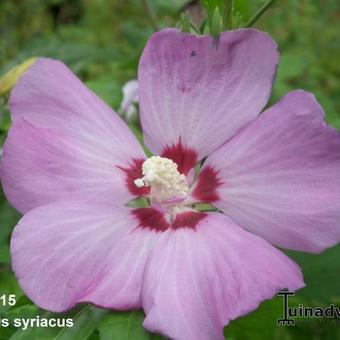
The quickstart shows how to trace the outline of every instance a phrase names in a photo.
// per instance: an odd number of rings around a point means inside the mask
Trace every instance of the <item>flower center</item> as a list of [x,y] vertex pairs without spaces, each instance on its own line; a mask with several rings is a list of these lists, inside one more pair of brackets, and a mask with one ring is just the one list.
[[189,187],[186,180],[186,176],[177,170],[177,164],[168,158],[157,156],[153,156],[144,161],[142,168],[143,177],[135,180],[134,182],[137,187],[149,186],[151,189],[150,198],[152,203],[165,204],[175,204],[184,200],[189,192]]

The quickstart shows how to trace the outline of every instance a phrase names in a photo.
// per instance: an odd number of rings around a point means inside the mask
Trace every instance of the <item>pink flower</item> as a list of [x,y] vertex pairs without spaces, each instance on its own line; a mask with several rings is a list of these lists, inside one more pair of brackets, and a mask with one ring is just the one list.
[[[257,118],[269,98],[279,57],[276,44],[267,34],[250,29],[225,32],[217,39],[184,34],[174,29],[167,29],[152,35],[141,57],[138,76],[141,119],[146,144],[157,157],[146,159],[143,150],[125,124],[113,111],[90,91],[60,62],[47,59],[39,59],[20,80],[12,93],[9,104],[13,120],[1,163],[1,178],[7,198],[24,216],[14,230],[11,245],[13,268],[23,290],[38,306],[53,311],[66,311],[81,302],[89,302],[102,307],[123,310],[142,307],[146,314],[144,327],[174,339],[223,339],[223,328],[229,321],[256,309],[261,301],[272,297],[279,288],[295,290],[305,286],[299,267],[272,245],[301,251],[318,252],[336,244],[340,238],[340,137],[338,132],[325,124],[323,110],[312,95],[300,90],[291,92]],[[132,208],[126,205],[132,198],[149,197],[150,207]],[[197,201],[212,204],[223,212],[199,212],[194,209]],[[193,169],[201,160],[205,160],[196,179]]]

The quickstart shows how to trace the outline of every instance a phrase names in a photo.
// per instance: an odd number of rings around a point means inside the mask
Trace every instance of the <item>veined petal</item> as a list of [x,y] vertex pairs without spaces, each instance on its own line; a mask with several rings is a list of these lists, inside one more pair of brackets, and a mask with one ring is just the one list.
[[151,331],[160,333],[172,339],[181,340],[214,340],[223,339],[223,327],[237,317],[248,313],[257,308],[260,302],[273,296],[277,290],[285,288],[295,290],[304,286],[302,276],[298,266],[282,253],[258,237],[244,230],[223,214],[215,213],[210,213],[207,218],[198,223],[195,230],[188,228],[165,232],[152,250],[151,255],[146,267],[143,284],[142,301],[146,316],[144,326]]
[[15,228],[11,242],[12,267],[24,292],[38,306],[48,310],[60,312],[71,308],[78,302],[89,302],[102,307],[122,310],[141,307],[141,291],[143,270],[153,244],[158,236],[156,232],[137,227],[138,222],[127,208],[113,206],[105,208],[97,205],[88,205],[71,202],[65,202],[37,208],[26,214]]
[[12,119],[14,121],[21,116],[34,125],[42,127],[51,127],[74,137],[76,136],[87,141],[92,141],[98,139],[105,145],[105,137],[115,138],[115,142],[124,147],[131,155],[135,155],[136,151],[140,148],[131,131],[121,118],[106,104],[89,89],[71,72],[69,68],[60,61],[46,58],[39,58],[20,79],[11,94],[9,103]]
[[[205,169],[212,169],[219,180],[219,184],[213,188],[215,195],[213,204],[220,208],[238,224],[264,238],[270,243],[290,249],[314,252],[319,252],[338,243],[340,239],[340,133],[325,123],[323,110],[312,95],[300,90],[289,93],[231,140],[206,159]],[[213,197],[212,193],[201,194],[199,184],[195,191],[197,197]]]
[[[265,33],[252,29],[246,29],[221,33],[218,38],[207,36],[199,37],[194,35],[183,33],[175,29],[166,29],[154,34],[147,44],[140,61],[138,78],[142,127],[145,135],[145,143],[156,154],[176,154],[178,159],[178,149],[182,149],[183,155],[193,159],[192,154],[196,153],[196,161],[206,156],[222,144],[258,115],[266,104],[269,97],[279,57],[275,42]],[[174,148],[177,152],[170,152]]]
[[40,205],[55,202],[61,198],[68,199],[73,195],[85,197],[88,193],[99,197],[104,195],[111,190],[110,200],[124,203],[136,194],[129,189],[128,173],[121,169],[133,170],[136,161],[145,159],[144,152],[127,126],[110,108],[81,83],[65,65],[58,61],[47,59],[40,59],[32,65],[27,73],[22,76],[12,92],[9,105],[14,123],[4,149],[4,154],[1,164],[1,179],[7,198],[20,212],[26,212]]
[[[142,176],[141,169],[138,165],[143,162],[142,158],[138,163],[127,155],[121,154],[121,158],[116,157],[111,142],[107,145],[101,145],[102,141],[89,144],[79,139],[63,134],[56,129],[36,127],[19,117],[13,124],[9,132],[4,148],[0,171],[2,183],[6,196],[13,206],[21,212],[25,213],[39,206],[64,200],[75,199],[83,201],[97,200],[124,204],[136,194],[144,194],[145,188],[132,187],[133,179]],[[130,172],[125,170],[130,168]]]

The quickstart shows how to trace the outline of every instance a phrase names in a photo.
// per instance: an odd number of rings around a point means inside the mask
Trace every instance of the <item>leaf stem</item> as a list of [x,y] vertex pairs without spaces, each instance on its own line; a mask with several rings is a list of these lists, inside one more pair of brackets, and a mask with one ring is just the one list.
[[253,26],[254,23],[266,12],[269,7],[273,5],[276,0],[268,0],[267,2],[263,4],[263,5],[250,19],[246,24],[245,27],[248,27],[246,28]]

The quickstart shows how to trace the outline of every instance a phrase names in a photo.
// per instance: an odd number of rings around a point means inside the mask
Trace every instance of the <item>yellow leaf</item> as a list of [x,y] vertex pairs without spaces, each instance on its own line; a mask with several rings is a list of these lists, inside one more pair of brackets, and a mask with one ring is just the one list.
[[8,71],[0,80],[0,96],[4,95],[5,94],[12,89],[12,88],[16,83],[22,74],[35,62],[37,58],[36,57],[32,57],[32,58],[27,59],[23,62],[22,63],[15,66]]

